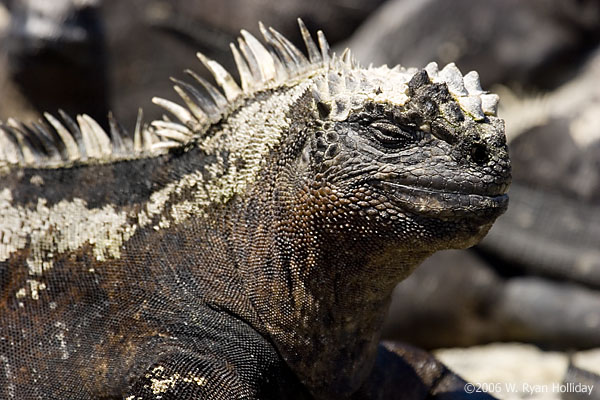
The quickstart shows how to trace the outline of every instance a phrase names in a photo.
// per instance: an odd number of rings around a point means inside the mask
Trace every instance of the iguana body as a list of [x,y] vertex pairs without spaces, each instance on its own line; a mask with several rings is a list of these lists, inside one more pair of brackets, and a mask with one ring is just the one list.
[[[497,98],[480,90],[475,73],[463,77],[453,64],[438,72],[433,63],[424,70],[358,67],[347,52],[341,57],[330,56],[324,37],[319,35],[320,51],[303,28],[310,61],[275,31],[263,29],[269,50],[243,30],[238,49],[232,46],[241,78],[241,89],[221,66],[201,56],[223,92],[200,80],[200,89],[178,81],[176,87],[187,107],[156,99],[181,121],[155,121],[145,128],[138,124],[133,142],[121,136],[115,123],[109,139],[91,118],[80,116],[76,124],[47,117],[53,128],[25,128],[13,120],[3,127],[4,170],[0,202],[1,249],[0,392],[6,398],[345,398],[377,398],[377,392],[393,393],[395,378],[410,381],[410,376],[387,376],[382,372],[401,359],[378,345],[379,330],[394,286],[436,249],[471,246],[481,238],[506,207],[510,174],[502,121],[494,116]],[[433,373],[432,388],[442,378]]]

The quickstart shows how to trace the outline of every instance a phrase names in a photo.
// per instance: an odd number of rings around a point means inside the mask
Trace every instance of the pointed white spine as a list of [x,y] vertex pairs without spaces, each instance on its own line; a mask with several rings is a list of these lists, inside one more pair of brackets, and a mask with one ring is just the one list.
[[101,156],[106,157],[110,156],[112,153],[112,146],[109,138],[107,134],[101,126],[92,118],[88,114],[83,114],[82,119],[88,126],[93,134],[99,149]]
[[322,63],[323,59],[317,47],[304,23],[299,17],[297,21],[300,28],[301,34],[309,55],[309,61],[313,64]]
[[231,75],[220,64],[213,60],[209,59],[201,53],[197,53],[198,58],[206,67],[211,73],[214,77],[216,82],[223,90],[228,100],[232,102],[238,98],[241,94],[241,90]]
[[142,151],[142,135],[141,131],[142,129],[143,111],[140,107],[138,110],[138,114],[136,119],[136,123],[134,131],[134,151],[138,153]]
[[175,103],[165,99],[155,97],[151,99],[153,103],[162,107],[168,111],[176,117],[183,123],[187,126],[193,129],[198,123],[198,122],[187,109]]
[[18,146],[9,138],[10,134],[0,124],[0,149],[3,153],[2,156],[2,160],[10,164],[18,164],[19,160],[17,155],[19,152]]
[[272,56],[262,44],[251,34],[247,30],[242,30],[241,33],[249,47],[259,67],[262,81],[265,82],[274,81],[276,78],[276,72],[274,62]]
[[208,110],[206,112],[192,100],[184,90],[179,86],[175,84],[174,89],[177,93],[183,100],[189,110],[193,115],[200,123],[204,122],[208,122],[208,118],[207,113],[213,110]]
[[321,55],[324,64],[328,64],[329,63],[331,58],[330,53],[330,48],[328,43],[323,32],[320,29],[317,33],[319,45],[321,51]]
[[71,134],[64,126],[60,121],[50,114],[46,112],[44,116],[46,119],[56,131],[65,147],[65,151],[67,156],[67,161],[73,161],[78,160],[81,156],[78,146]]
[[280,33],[274,29],[270,27],[269,32],[274,36],[275,40],[279,42],[285,49],[299,69],[302,70],[308,66],[309,62],[302,52],[301,52],[286,38]]
[[230,46],[240,77],[242,88],[245,94],[251,91],[253,84],[253,78],[249,68],[246,62],[240,53],[235,45],[231,42]]

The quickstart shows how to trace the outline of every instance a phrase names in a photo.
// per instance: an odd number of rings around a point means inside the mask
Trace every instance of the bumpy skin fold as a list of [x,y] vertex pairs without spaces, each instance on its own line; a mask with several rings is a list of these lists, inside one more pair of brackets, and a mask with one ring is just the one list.
[[[395,284],[407,276],[426,257],[439,249],[467,247],[479,241],[506,207],[510,170],[502,122],[493,113],[494,98],[473,84],[473,73],[463,77],[453,64],[443,69],[360,68],[347,52],[342,58],[332,57],[321,34],[321,54],[309,40],[310,61],[275,32],[264,30],[269,50],[244,31],[236,57],[243,82],[241,89],[221,67],[201,56],[222,89],[222,93],[202,82],[204,94],[179,83],[177,88],[187,107],[156,99],[180,121],[155,121],[129,139],[113,129],[110,139],[89,117],[79,116],[76,122],[49,120],[55,130],[28,129],[13,121],[0,127],[0,141],[18,150],[18,158],[4,156],[0,209],[1,238],[0,393],[5,398],[250,399],[305,399],[462,398],[461,380],[423,352],[407,347],[379,346],[379,333]],[[46,142],[61,138],[55,149]]]

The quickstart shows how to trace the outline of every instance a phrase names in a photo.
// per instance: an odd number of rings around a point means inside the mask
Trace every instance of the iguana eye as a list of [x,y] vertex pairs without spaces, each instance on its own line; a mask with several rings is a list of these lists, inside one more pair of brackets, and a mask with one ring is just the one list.
[[373,121],[369,126],[374,129],[374,135],[377,140],[384,144],[391,145],[401,145],[412,139],[412,135],[408,132],[403,131],[400,127],[394,124],[387,121]]

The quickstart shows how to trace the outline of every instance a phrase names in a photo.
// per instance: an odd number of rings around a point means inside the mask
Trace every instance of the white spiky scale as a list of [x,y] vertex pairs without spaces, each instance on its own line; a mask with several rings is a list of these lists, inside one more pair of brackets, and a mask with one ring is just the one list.
[[151,151],[152,148],[154,144],[160,142],[160,137],[159,137],[150,130],[148,129],[143,129],[142,132],[142,143],[143,141],[142,147],[143,147],[145,151]]
[[480,82],[479,75],[476,71],[471,71],[465,75],[463,79],[464,85],[469,95],[480,95],[486,92],[482,90]]
[[360,87],[361,81],[360,77],[355,74],[345,74],[344,77],[344,83],[347,91],[355,91],[360,90]]
[[15,164],[19,162],[18,154],[19,152],[18,146],[11,140],[9,138],[9,133],[4,130],[1,124],[0,127],[0,148],[3,152],[2,156],[2,160],[4,160],[9,163]]
[[261,81],[267,83],[270,81],[275,81],[277,77],[275,65],[272,55],[255,37],[246,30],[242,30],[241,33],[250,50],[254,56],[258,65],[261,77]]
[[[212,99],[218,108],[222,110],[228,106],[228,100],[222,95],[220,91],[211,84],[204,79],[193,71],[187,68],[184,72],[193,78],[205,89]],[[192,88],[194,86],[188,85]]]
[[336,71],[329,71],[326,78],[328,82],[328,86],[330,91],[331,96],[329,97],[334,97],[335,95],[342,94],[346,94],[345,80],[341,74]]
[[460,71],[454,63],[447,64],[440,72],[437,63],[433,62],[428,64],[425,68],[432,82],[446,84],[450,93],[454,96],[463,110],[473,117],[474,120],[479,121],[484,120],[486,115],[496,116],[498,97],[495,95],[488,95],[481,87],[479,75],[476,71],[471,71],[463,77]]
[[298,50],[288,39],[272,27],[269,27],[269,31],[273,34],[276,40],[282,44],[282,45],[289,54],[300,71],[310,66],[310,64],[308,60],[303,53]]
[[238,40],[238,47],[246,62],[250,71],[252,79],[251,85],[253,89],[260,86],[262,82],[260,67],[256,58],[252,51],[245,41],[241,36]]
[[58,134],[61,140],[65,146],[65,151],[67,155],[67,159],[70,161],[78,160],[81,156],[76,142],[73,138],[71,134],[64,126],[60,121],[50,114],[46,112],[44,115],[46,119],[52,126]]
[[[166,122],[164,121],[153,121],[152,125],[156,129],[154,133],[160,137],[165,139],[179,142],[180,144],[188,142],[192,136],[190,132],[182,132],[182,130],[176,126],[164,125],[159,125],[158,122]],[[178,124],[172,124],[175,125],[180,125]]]
[[276,39],[271,30],[266,28],[262,22],[259,22],[259,29],[265,40],[272,48],[276,54],[273,58],[280,60],[281,65],[286,66],[285,69],[295,69],[296,64],[292,56],[289,51],[286,47],[281,41]]
[[151,147],[152,151],[158,151],[167,150],[173,148],[179,147],[181,146],[181,142],[180,141],[170,140],[162,140],[162,141],[154,143]]
[[351,112],[359,110],[368,101],[391,104],[402,106],[410,99],[407,94],[408,88],[407,83],[416,72],[415,68],[407,70],[400,68],[391,69],[386,66],[366,69],[348,67],[345,63],[342,63],[342,69],[329,71],[325,78],[318,80],[313,90],[313,94],[322,101],[329,99],[332,107],[330,118],[334,120],[345,120]]
[[281,83],[286,81],[289,77],[288,71],[287,70],[283,63],[280,61],[278,57],[274,56],[273,58],[275,66],[276,71],[276,75],[277,77],[275,83]]
[[165,99],[155,97],[151,99],[153,103],[162,107],[178,118],[179,120],[187,126],[193,127],[198,124],[198,122],[187,109],[175,103]]
[[[390,75],[386,66],[373,69],[367,74],[365,74],[365,78],[374,82],[378,82],[376,89],[374,100],[378,102],[388,102],[400,106],[404,105],[409,98],[407,94],[408,88],[407,84],[412,76],[416,73],[416,69]],[[375,89],[374,83],[370,84]]]
[[121,127],[114,117],[113,113],[109,111],[108,116],[109,127],[111,134],[111,138],[113,145],[113,153],[119,156],[123,157],[128,154],[128,150],[132,148],[130,139],[127,134],[123,131]]
[[212,74],[218,84],[223,90],[229,102],[233,102],[243,93],[233,78],[219,63],[208,58],[198,51],[197,56],[200,60]]
[[12,130],[16,138],[20,150],[17,154],[22,156],[25,163],[29,164],[33,164],[36,159],[34,152],[29,147],[25,141],[23,133],[22,134],[20,123],[16,120],[10,117],[7,122],[8,126],[13,129]]
[[[226,104],[221,107],[216,103],[212,95],[207,96],[202,93],[195,87],[182,81],[172,78],[177,84],[174,88],[175,90],[188,106],[201,125],[205,120],[211,123],[215,123],[219,121]],[[189,93],[193,98],[193,100],[189,98],[185,92]],[[198,112],[198,105],[200,109]]]
[[87,159],[87,151],[83,143],[83,139],[82,137],[81,130],[77,123],[66,113],[60,109],[58,111],[61,118],[67,128],[72,134],[77,142],[80,154],[82,159]]
[[473,95],[475,96],[464,96],[458,97],[458,101],[462,109],[472,116],[475,121],[480,121],[485,119],[485,115],[482,109],[482,102],[479,96]]
[[52,139],[52,134],[48,131],[46,126],[43,120],[39,120],[38,122],[33,122],[31,125],[33,129],[37,135],[39,139],[43,144],[44,148],[47,153],[46,157],[50,163],[55,163],[61,160],[61,156],[59,151],[54,144]]
[[353,67],[351,60],[352,60],[352,56],[351,51],[349,48],[345,48],[342,53],[340,57],[341,61],[346,64],[347,67]]
[[157,129],[155,132],[158,136],[167,139],[178,142],[179,143],[185,143],[190,140],[190,136],[180,132],[179,130],[169,129]]
[[231,42],[230,46],[240,77],[243,93],[251,93],[254,80],[251,73],[249,68],[246,62],[235,45]]
[[208,122],[209,120],[207,113],[189,97],[187,93],[179,86],[175,84],[174,89],[177,93],[183,100],[187,107],[191,113],[200,123],[204,122]]
[[84,114],[80,117],[87,125],[97,144],[100,153],[102,157],[109,157],[112,152],[112,145],[108,135],[100,125],[92,118],[88,114]]
[[141,133],[143,121],[143,111],[140,107],[138,110],[134,132],[134,138],[133,142],[134,150],[135,152],[140,153],[142,150],[142,142]]
[[496,116],[498,108],[499,100],[499,96],[496,94],[483,94],[481,96],[482,108],[483,112],[487,115]]
[[425,69],[429,76],[430,80],[435,81],[439,73],[439,68],[437,63],[435,62],[431,62],[423,69]]
[[460,71],[454,63],[449,63],[440,71],[434,82],[443,82],[447,84],[448,89],[453,95],[458,96],[466,96],[468,93],[464,85],[463,77]]
[[101,153],[94,136],[93,135],[86,122],[80,117],[82,116],[77,116],[76,120],[80,128],[84,146],[86,148],[87,156],[92,159],[101,157]]
[[315,84],[312,88],[312,95],[316,102],[330,103],[332,99],[330,95],[331,91],[329,87],[329,79],[320,79],[315,82]]
[[302,20],[298,17],[297,21],[300,28],[301,34],[309,55],[309,60],[311,64],[316,64],[322,62],[322,57],[320,52],[312,38],[308,30]]
[[162,129],[173,130],[177,131],[185,135],[190,136],[193,134],[188,128],[183,125],[169,121],[160,120],[156,120],[151,122],[152,126],[158,129]]
[[290,66],[295,65],[293,60],[285,46],[273,36],[273,34],[259,21],[259,28],[265,40],[272,48],[274,52],[272,56],[275,66],[277,78],[275,82],[280,83],[285,82],[290,76]]
[[317,33],[318,40],[321,53],[322,60],[325,65],[329,64],[331,58],[330,53],[330,47],[323,32],[324,31],[319,30]]

